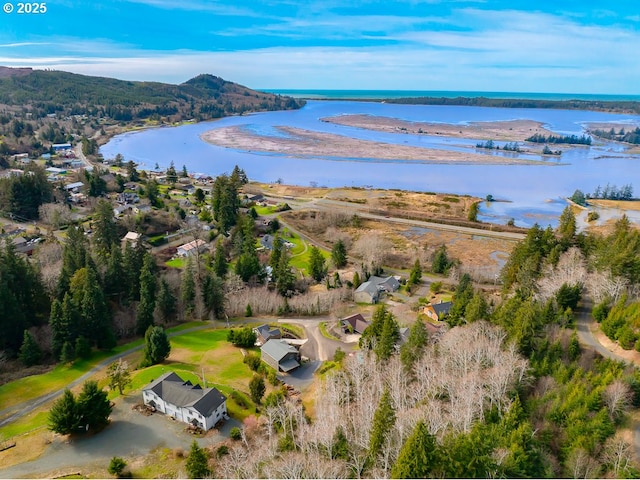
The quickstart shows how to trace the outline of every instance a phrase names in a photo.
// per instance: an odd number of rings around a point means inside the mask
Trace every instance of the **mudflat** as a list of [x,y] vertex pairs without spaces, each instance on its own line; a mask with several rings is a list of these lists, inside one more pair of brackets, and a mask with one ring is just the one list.
[[341,159],[375,159],[404,162],[462,164],[515,164],[520,165],[527,164],[554,165],[546,162],[520,159],[475,153],[472,147],[469,152],[451,151],[393,144],[357,139],[339,135],[281,126],[275,128],[285,135],[281,137],[261,135],[236,126],[211,130],[200,135],[203,140],[217,146],[259,153],[278,153],[284,155],[292,155],[309,158]]
[[426,122],[414,122],[388,117],[358,114],[356,115],[343,115],[321,118],[324,122],[390,133],[396,133],[419,134],[485,140],[514,141],[523,141],[528,137],[537,133],[545,135],[554,134],[549,130],[543,128],[542,123],[531,120],[521,120],[476,122],[461,124],[450,124]]

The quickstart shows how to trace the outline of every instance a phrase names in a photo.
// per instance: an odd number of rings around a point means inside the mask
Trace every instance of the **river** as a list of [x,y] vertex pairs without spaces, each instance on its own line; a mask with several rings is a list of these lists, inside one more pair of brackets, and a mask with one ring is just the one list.
[[[229,149],[210,145],[200,139],[201,134],[212,129],[229,126],[238,126],[263,135],[282,135],[273,127],[284,126],[343,135],[359,139],[445,150],[477,152],[473,147],[478,140],[377,132],[323,122],[320,118],[349,114],[364,114],[390,117],[411,121],[435,122],[460,125],[470,122],[528,119],[543,123],[545,127],[559,134],[582,134],[586,122],[640,124],[640,116],[573,110],[523,109],[453,106],[400,105],[376,102],[332,101],[309,101],[301,110],[270,112],[224,118],[216,121],[128,133],[114,137],[100,149],[106,159],[121,153],[126,160],[133,160],[143,168],[152,169],[157,164],[164,170],[173,161],[178,169],[185,164],[190,172],[200,172],[214,176],[231,170],[237,163],[252,180],[271,182],[279,179],[286,183],[302,185],[341,186],[362,186],[466,194],[484,197],[489,194],[505,202],[482,203],[479,219],[503,224],[512,218],[521,226],[556,224],[558,215],[567,204],[563,199],[578,189],[592,193],[597,186],[630,184],[635,188],[640,188],[640,155],[630,154],[624,146],[610,142],[595,141],[591,147],[560,148],[566,151],[560,159],[508,152],[478,152],[489,155],[506,155],[515,160],[533,159],[546,161],[544,165],[528,165],[436,164],[432,163],[349,158],[346,151],[344,157],[306,158]],[[640,215],[632,214],[633,219],[640,222]]]

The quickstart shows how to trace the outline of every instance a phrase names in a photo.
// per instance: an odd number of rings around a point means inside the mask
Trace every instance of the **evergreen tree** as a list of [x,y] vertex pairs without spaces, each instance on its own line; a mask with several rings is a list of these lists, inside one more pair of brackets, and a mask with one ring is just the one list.
[[235,165],[230,177],[231,182],[238,188],[248,183],[248,178],[244,170]]
[[327,272],[327,269],[325,263],[325,258],[317,247],[311,246],[310,250],[309,263],[309,272],[312,278],[317,282],[319,282],[323,279]]
[[408,285],[411,287],[417,285],[421,282],[422,276],[422,269],[420,263],[417,258],[411,270],[410,275],[408,281]]
[[172,185],[176,183],[178,178],[176,170],[173,161],[171,161],[170,165],[167,170],[166,173],[166,177],[167,183],[171,184]]
[[441,245],[436,251],[433,258],[432,263],[432,272],[438,274],[446,274],[450,267],[451,267],[451,263],[449,259],[447,254],[447,250],[445,245]]
[[400,359],[407,372],[411,370],[416,361],[421,357],[424,348],[428,341],[428,332],[422,320],[417,319],[410,328],[407,340],[400,348]]
[[246,306],[245,313],[245,317],[252,317],[253,315],[252,309],[250,304],[248,303]]
[[117,477],[120,478],[127,464],[125,460],[120,457],[113,456],[110,461],[108,469],[108,473]]
[[61,302],[56,299],[55,298],[51,305],[51,310],[49,322],[51,330],[51,337],[52,341],[51,345],[53,354],[56,359],[60,359],[60,355],[62,351],[62,347],[69,337],[68,326],[66,326],[63,315]]
[[68,340],[63,343],[60,355],[60,361],[65,364],[73,362],[76,358],[75,354],[75,350],[73,344]]
[[489,308],[485,299],[483,295],[479,292],[475,292],[470,300],[466,306],[464,313],[465,320],[469,323],[474,322],[479,320],[483,320],[488,318],[488,314]]
[[157,280],[156,275],[156,265],[153,256],[147,252],[144,256],[143,265],[140,276],[140,302],[137,309],[137,330],[138,334],[143,334],[149,326],[153,325],[154,321],[154,313],[156,301]]
[[91,356],[91,346],[88,340],[83,336],[79,336],[75,342],[75,348],[74,350],[76,358],[87,359]]
[[295,283],[295,276],[289,264],[289,254],[287,250],[283,250],[282,255],[281,253],[276,276],[276,289],[281,296],[289,297],[293,294]]
[[380,453],[389,433],[392,429],[395,423],[396,418],[389,390],[385,388],[374,414],[369,440],[368,456],[373,462]]
[[218,277],[207,271],[204,276],[202,284],[202,296],[206,315],[213,313],[214,317],[219,319],[224,317],[225,307],[224,302],[225,304],[224,282]]
[[429,432],[423,421],[419,421],[410,436],[405,442],[399,452],[398,457],[391,471],[391,478],[398,479],[425,478],[433,478],[432,470],[437,463],[438,447],[434,438]]
[[125,275],[125,269],[123,263],[123,258],[121,246],[118,244],[113,244],[111,250],[107,263],[106,270],[104,276],[104,287],[105,295],[109,297],[113,296],[119,300],[121,300],[124,295],[128,293],[127,283]]
[[62,269],[58,281],[57,292],[59,297],[63,296],[68,291],[71,278],[77,270],[85,267],[89,256],[87,246],[87,239],[81,227],[72,225],[67,230],[67,236],[63,251],[63,260]]
[[557,229],[558,234],[560,238],[561,243],[567,248],[573,241],[575,237],[576,233],[576,219],[570,206],[568,205],[563,211],[560,217],[559,222]]
[[99,348],[108,349],[114,347],[114,340],[113,333],[110,326],[110,315],[101,286],[99,285],[97,275],[93,266],[89,266],[78,270],[71,279],[70,288],[70,292],[74,306],[79,313],[82,320],[80,328],[80,334],[86,337],[93,344],[97,345]]
[[340,239],[332,246],[331,256],[335,267],[339,269],[344,267],[347,263],[347,254],[346,247],[343,241]]
[[250,392],[252,400],[257,404],[260,404],[261,400],[264,395],[266,389],[264,379],[262,375],[254,374],[249,384]]
[[240,204],[240,200],[238,196],[238,185],[234,184],[226,175],[219,175],[214,181],[212,193],[212,206],[214,218],[218,224],[220,231],[227,232],[231,227],[237,223]]
[[280,261],[284,247],[284,243],[281,238],[279,234],[275,234],[272,243],[272,247],[269,261],[269,265],[272,269],[272,281],[275,282],[277,281],[277,271]]
[[334,459],[348,460],[350,450],[349,446],[349,442],[345,434],[342,426],[338,425],[334,434],[333,439],[331,453],[331,458]]
[[226,275],[228,270],[228,266],[222,240],[220,237],[216,243],[213,261],[213,270],[216,275],[220,278],[224,279]]
[[143,365],[148,366],[160,363],[166,359],[169,356],[171,348],[167,334],[160,326],[150,326],[145,334],[145,344],[143,352]]
[[129,300],[136,301],[140,299],[140,278],[146,252],[146,250],[142,242],[137,242],[134,248],[128,241],[125,245],[123,260],[123,265],[125,269],[124,279],[126,282],[127,295]]
[[381,334],[374,348],[378,360],[388,360],[394,352],[400,336],[399,333],[399,327],[395,319],[391,313],[387,312],[384,319]]
[[41,361],[42,356],[42,352],[40,347],[31,334],[28,330],[24,330],[22,346],[20,348],[19,357],[20,361],[27,367],[37,364]]
[[194,479],[199,479],[211,476],[212,473],[208,465],[208,460],[206,452],[203,448],[199,447],[196,441],[194,440],[191,445],[190,451],[187,457],[185,465],[188,477]]
[[109,415],[111,414],[112,408],[106,392],[98,387],[98,383],[92,380],[88,380],[83,384],[83,388],[77,399],[77,406],[80,419],[79,422],[80,426],[84,426],[89,430],[97,429],[107,425],[109,421]]
[[184,178],[188,178],[188,173],[186,165],[183,165],[181,176]]
[[97,204],[95,210],[92,223],[94,231],[93,240],[96,252],[104,261],[110,253],[114,245],[118,245],[119,242],[112,203],[107,200],[100,199]]
[[167,322],[173,319],[177,312],[177,302],[165,278],[163,277],[160,282],[160,286],[157,301],[157,307],[160,318],[163,322]]
[[361,284],[360,276],[358,272],[357,271],[354,273],[353,280],[353,285],[354,289],[357,289]]
[[189,318],[193,313],[195,309],[196,289],[192,262],[191,257],[188,256],[185,267],[182,273],[181,294],[182,308],[186,317]]
[[49,429],[54,432],[62,435],[66,435],[77,431],[80,421],[80,417],[76,400],[73,394],[69,389],[65,389],[63,396],[54,403],[49,411],[48,422]]

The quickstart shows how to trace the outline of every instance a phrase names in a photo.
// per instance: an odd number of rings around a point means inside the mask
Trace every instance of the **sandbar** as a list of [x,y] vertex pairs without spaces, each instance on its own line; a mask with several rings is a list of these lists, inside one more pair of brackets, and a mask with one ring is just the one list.
[[288,136],[284,137],[261,135],[238,126],[231,126],[211,130],[200,135],[203,140],[217,146],[258,153],[276,153],[286,156],[294,156],[304,158],[319,158],[331,160],[373,160],[426,163],[526,165],[556,165],[548,162],[474,153],[470,147],[469,152],[450,151],[356,139],[345,136],[290,127],[279,126],[274,128]]
[[484,140],[515,141],[523,141],[528,137],[536,133],[547,135],[554,133],[544,128],[542,123],[531,120],[520,120],[475,122],[464,124],[453,124],[409,121],[388,117],[358,114],[356,115],[341,115],[321,118],[321,121],[342,125],[390,133],[422,134],[427,135]]

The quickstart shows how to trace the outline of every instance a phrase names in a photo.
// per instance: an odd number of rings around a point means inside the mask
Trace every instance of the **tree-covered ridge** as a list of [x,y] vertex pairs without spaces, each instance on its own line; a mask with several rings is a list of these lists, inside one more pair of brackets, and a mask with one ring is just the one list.
[[180,85],[174,85],[155,82],[126,81],[102,77],[94,77],[59,71],[34,70],[28,75],[0,78],[0,105],[27,107],[36,119],[54,113],[108,117],[118,121],[125,121],[163,116],[170,116],[177,120],[196,119],[201,120],[250,111],[292,109],[302,106],[296,99],[256,91],[211,75],[200,75]]
[[630,101],[610,101],[588,100],[547,100],[525,99],[500,99],[481,97],[457,97],[453,98],[441,97],[415,97],[413,98],[393,98],[384,100],[386,103],[409,104],[435,105],[475,106],[505,108],[534,108],[602,111],[622,113],[640,113],[640,102]]

